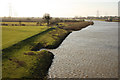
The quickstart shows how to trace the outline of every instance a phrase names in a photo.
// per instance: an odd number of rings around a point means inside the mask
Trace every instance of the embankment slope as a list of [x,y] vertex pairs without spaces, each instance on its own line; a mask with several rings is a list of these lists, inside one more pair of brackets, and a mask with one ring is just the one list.
[[[71,32],[71,31],[75,30],[79,30],[88,26],[89,25],[94,24],[91,22],[84,22],[85,26],[84,24],[83,26],[83,22],[81,26],[78,27],[78,25],[80,25],[80,23],[70,23],[72,24],[65,23],[61,26],[58,26],[61,28],[55,27],[54,27],[47,29],[47,30],[33,36],[29,38],[19,42],[18,43],[11,46],[7,48],[2,50],[3,61],[2,62],[2,69],[3,79],[10,78],[31,78],[29,79],[36,78],[45,78],[45,77],[47,74],[47,72],[52,62],[52,60],[54,57],[54,55],[50,52],[45,50],[37,51],[40,49],[44,49],[42,48],[49,49],[53,49],[58,47],[62,42]],[[70,26],[72,27],[69,27]]]

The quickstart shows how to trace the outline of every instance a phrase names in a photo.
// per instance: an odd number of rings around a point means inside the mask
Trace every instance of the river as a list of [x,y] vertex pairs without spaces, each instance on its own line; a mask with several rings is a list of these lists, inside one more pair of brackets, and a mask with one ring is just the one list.
[[48,75],[49,78],[117,78],[118,76],[118,23],[116,22],[110,22],[98,21],[94,21],[94,25],[89,26],[79,31],[75,31],[70,34],[57,49],[49,50],[49,51],[53,52],[55,56],[53,60],[53,62],[49,70]]

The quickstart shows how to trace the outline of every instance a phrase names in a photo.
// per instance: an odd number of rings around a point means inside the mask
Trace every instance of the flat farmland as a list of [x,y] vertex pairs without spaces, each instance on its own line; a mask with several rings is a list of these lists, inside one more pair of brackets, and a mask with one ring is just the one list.
[[18,42],[28,38],[39,33],[48,29],[48,27],[47,26],[0,26],[1,27],[2,27],[2,49],[6,48],[14,44],[18,43]]

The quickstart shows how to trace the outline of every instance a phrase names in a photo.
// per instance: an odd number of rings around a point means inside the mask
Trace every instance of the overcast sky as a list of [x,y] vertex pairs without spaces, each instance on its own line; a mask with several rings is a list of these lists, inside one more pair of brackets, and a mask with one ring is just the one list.
[[[6,16],[6,17],[10,15],[16,17],[42,17],[45,13],[49,13],[52,17],[66,17],[83,16],[95,16],[97,15],[97,11],[99,11],[99,15],[101,16],[105,15],[106,16],[112,15],[114,16],[118,15],[118,1],[120,0],[0,0],[0,17]],[[10,6],[11,8],[8,7]]]

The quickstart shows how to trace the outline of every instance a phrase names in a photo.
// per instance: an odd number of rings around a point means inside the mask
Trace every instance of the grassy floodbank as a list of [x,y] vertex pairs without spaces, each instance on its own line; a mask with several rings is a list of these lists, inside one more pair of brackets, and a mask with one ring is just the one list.
[[[3,49],[3,62],[2,69],[3,79],[6,78],[44,78],[46,75],[51,63],[54,56],[53,54],[49,52],[44,50],[40,51],[35,51],[44,48],[48,48],[50,49],[57,48],[67,36],[67,35],[72,32],[69,31],[73,29],[69,28],[65,29],[64,28],[69,26],[71,25],[74,26],[78,24],[78,23],[68,25],[68,23],[62,23],[62,26],[58,26],[63,28],[63,29],[61,29],[56,27],[47,29],[47,30],[40,33],[22,41],[18,42],[18,43],[11,46],[7,48]],[[79,30],[82,29],[84,27],[88,27],[84,25],[80,25],[82,26],[77,27],[73,27]],[[83,23],[89,25],[92,23],[86,22]],[[39,55],[42,55],[40,58]]]
[[85,21],[87,22],[70,22],[64,23],[64,26],[62,28],[66,30],[70,30],[75,31],[81,30],[81,29],[86,27],[90,25],[93,25],[95,23],[91,22]]
[[[52,58],[48,58],[50,57],[49,52],[45,53],[48,55],[45,55],[46,57],[47,58],[43,61],[39,63],[41,64],[39,65],[33,65],[31,64],[35,62],[39,62],[37,59],[33,60],[33,55],[31,54],[34,54],[28,51],[32,51],[36,52],[34,51],[38,52],[37,51],[32,49],[36,49],[36,45],[41,44],[43,45],[39,46],[39,50],[41,48],[47,47],[53,45],[55,45],[59,43],[60,45],[60,41],[65,38],[66,34],[67,36],[69,32],[65,30],[57,28],[49,28],[49,29],[38,34],[22,41],[20,41],[20,42],[9,47],[2,50],[2,55],[3,59],[2,64],[2,69],[3,79],[6,78],[26,78],[24,77],[31,78],[41,78],[42,76],[42,78],[46,75],[46,71],[47,72],[49,68],[51,63],[52,63],[53,55],[54,54],[51,54]],[[36,75],[37,76],[32,76],[29,74],[27,74],[32,72],[30,71],[33,71]],[[36,71],[31,70],[31,68],[34,68],[35,66],[37,70]],[[29,52],[29,56],[27,55],[26,57],[26,52]],[[41,58],[40,56],[40,60],[44,57],[43,55]],[[45,75],[38,74],[41,73]],[[36,57],[38,56],[34,56],[34,58]],[[44,53],[46,52],[42,52]],[[41,54],[41,51],[40,52]],[[48,68],[45,68],[46,67]]]

